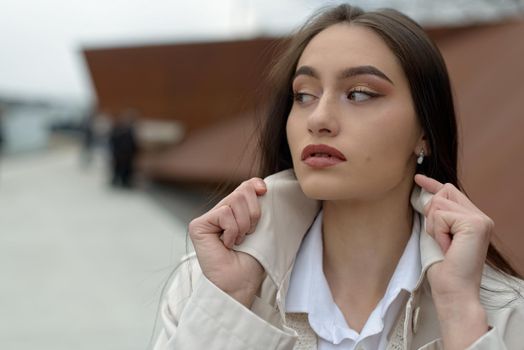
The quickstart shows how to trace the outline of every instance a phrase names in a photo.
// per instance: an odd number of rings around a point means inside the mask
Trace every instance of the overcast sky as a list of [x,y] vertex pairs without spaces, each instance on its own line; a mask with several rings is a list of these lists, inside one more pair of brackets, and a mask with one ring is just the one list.
[[[81,53],[81,47],[139,44],[250,37],[263,34],[285,34],[298,25],[320,5],[342,2],[338,0],[29,0],[0,0],[0,97],[31,98],[68,100],[88,104],[94,97]],[[424,16],[434,18],[436,13],[440,11],[445,19],[454,19],[463,15],[462,11],[470,16],[478,17],[478,13],[493,13],[490,7],[508,3],[512,6],[524,0],[441,0],[437,2],[428,0],[353,0],[352,3],[369,8],[374,7],[391,6],[402,9],[415,18]],[[507,10],[515,12],[512,7]]]
[[83,0],[0,0],[0,96],[68,99],[81,102],[89,101],[93,96],[80,51],[83,46],[96,46],[200,40],[212,40],[235,37],[248,37],[263,31],[285,32],[304,19],[316,6],[315,1],[239,0]]

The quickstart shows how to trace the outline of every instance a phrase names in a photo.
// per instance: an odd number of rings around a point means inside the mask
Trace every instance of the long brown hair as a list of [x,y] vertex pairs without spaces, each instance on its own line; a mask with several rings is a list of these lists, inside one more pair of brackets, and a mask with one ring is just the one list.
[[[366,12],[359,8],[345,4],[324,8],[314,15],[285,42],[285,47],[273,65],[268,78],[268,108],[262,128],[259,147],[261,152],[259,175],[263,177],[292,167],[291,156],[286,136],[286,122],[292,106],[293,100],[291,85],[297,63],[303,51],[312,38],[327,27],[340,23],[349,23],[369,28],[380,36],[397,58],[409,83],[412,98],[418,119],[425,132],[431,152],[425,159],[422,165],[417,166],[417,171],[444,183],[451,183],[463,190],[458,179],[457,170],[458,137],[455,111],[448,72],[440,52],[421,27],[412,19],[393,9],[384,9]],[[487,263],[492,267],[513,276],[522,278],[517,272],[503,257],[491,243],[487,255]]]

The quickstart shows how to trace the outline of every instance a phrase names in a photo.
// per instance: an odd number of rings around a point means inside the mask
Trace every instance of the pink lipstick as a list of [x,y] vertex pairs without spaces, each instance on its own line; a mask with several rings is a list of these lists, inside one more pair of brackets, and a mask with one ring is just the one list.
[[313,168],[323,168],[333,166],[345,161],[346,161],[346,157],[337,149],[324,144],[319,144],[315,145],[309,145],[304,148],[301,155],[301,159],[304,163]]

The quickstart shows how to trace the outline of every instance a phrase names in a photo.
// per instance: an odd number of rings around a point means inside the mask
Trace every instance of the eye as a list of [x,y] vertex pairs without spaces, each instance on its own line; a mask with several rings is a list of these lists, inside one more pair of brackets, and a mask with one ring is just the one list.
[[300,104],[311,102],[315,97],[315,96],[310,94],[301,92],[298,92],[293,94],[293,99]]
[[363,102],[368,100],[372,98],[380,96],[380,95],[374,92],[368,90],[356,89],[355,90],[351,90],[347,95],[347,97],[351,100],[355,102]]

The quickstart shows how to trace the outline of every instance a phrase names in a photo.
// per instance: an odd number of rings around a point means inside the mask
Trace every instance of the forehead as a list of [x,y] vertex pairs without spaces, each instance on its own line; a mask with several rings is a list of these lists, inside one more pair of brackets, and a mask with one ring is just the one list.
[[403,79],[403,72],[395,56],[380,36],[371,30],[362,26],[342,23],[331,26],[318,33],[308,44],[304,50],[298,62],[297,68],[304,65],[311,66],[320,71],[326,73],[335,72],[349,67],[371,65],[376,67],[381,70],[394,80]]

